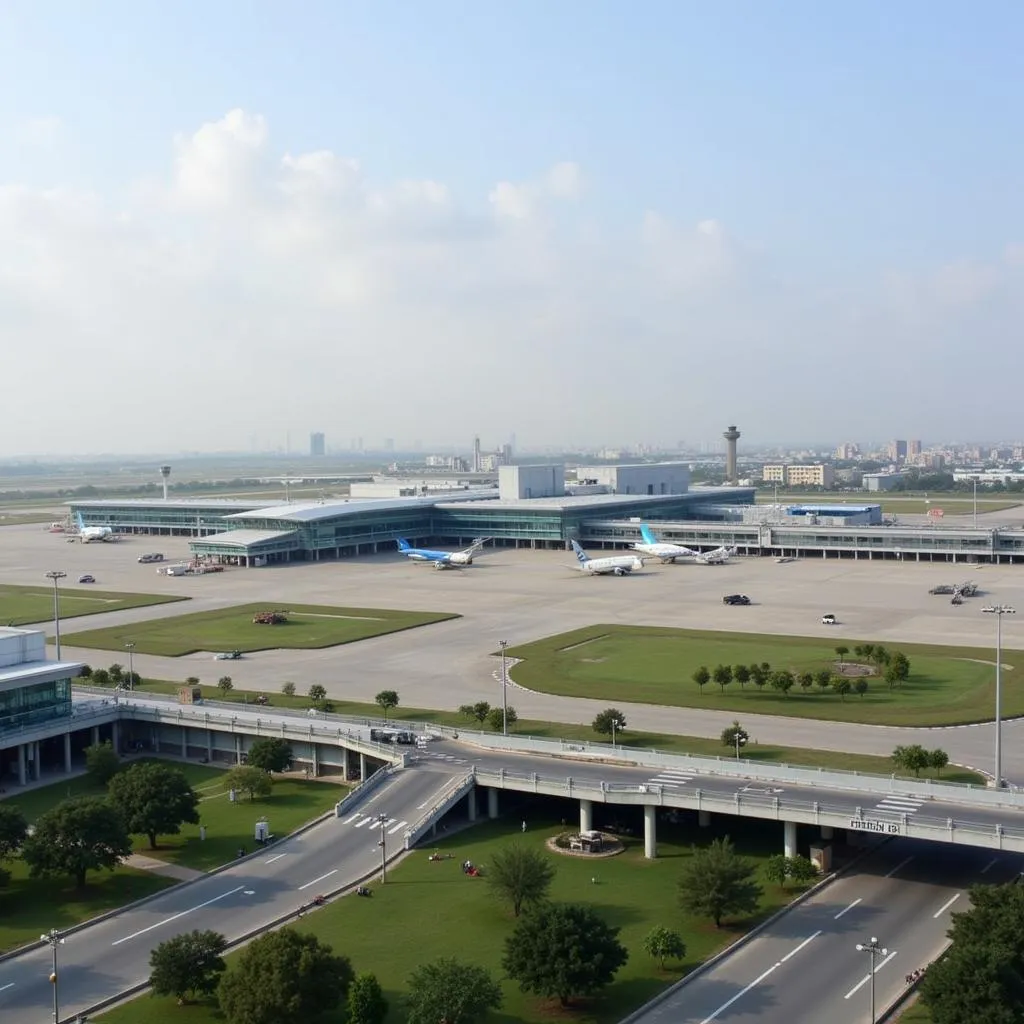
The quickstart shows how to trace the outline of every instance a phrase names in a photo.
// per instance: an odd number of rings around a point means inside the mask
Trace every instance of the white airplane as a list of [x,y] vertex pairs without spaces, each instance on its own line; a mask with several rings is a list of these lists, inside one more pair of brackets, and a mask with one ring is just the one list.
[[717,565],[727,563],[731,557],[735,555],[737,550],[736,547],[727,547],[723,546],[707,552],[699,553],[695,553],[695,561],[700,564],[711,565]]
[[461,568],[472,564],[474,555],[483,547],[489,538],[476,538],[468,548],[461,551],[449,552],[427,549],[414,548],[403,538],[398,538],[397,543],[400,552],[412,560],[417,561],[429,562],[437,569],[441,570],[453,568]]
[[76,520],[78,531],[77,536],[82,543],[90,543],[94,541],[112,541],[116,539],[112,528],[104,526],[86,527],[80,513],[76,513]]
[[589,574],[613,574],[617,576],[622,576],[631,572],[635,569],[642,569],[644,565],[643,560],[636,556],[616,556],[593,559],[588,556],[576,541],[572,539],[571,544],[579,563],[579,570]]
[[678,558],[698,556],[698,552],[684,546],[658,541],[649,526],[643,524],[640,529],[643,542],[632,545],[633,549],[643,554],[660,559],[662,563],[675,562]]

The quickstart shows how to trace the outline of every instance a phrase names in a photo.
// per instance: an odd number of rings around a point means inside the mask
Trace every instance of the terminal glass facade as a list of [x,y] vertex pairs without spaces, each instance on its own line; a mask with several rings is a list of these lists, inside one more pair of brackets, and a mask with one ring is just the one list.
[[71,684],[70,677],[53,681],[23,685],[0,691],[0,732],[63,717],[69,717],[72,711]]

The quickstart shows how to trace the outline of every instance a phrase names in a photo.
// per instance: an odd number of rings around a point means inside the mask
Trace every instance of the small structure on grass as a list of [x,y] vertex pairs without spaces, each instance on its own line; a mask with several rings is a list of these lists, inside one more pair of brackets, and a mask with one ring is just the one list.
[[281,611],[257,611],[253,617],[253,624],[268,624],[270,625],[283,624],[287,622],[287,615]]
[[617,855],[625,850],[624,844],[615,836],[596,830],[587,830],[576,833],[564,832],[548,840],[546,844],[551,851],[571,856],[601,858]]

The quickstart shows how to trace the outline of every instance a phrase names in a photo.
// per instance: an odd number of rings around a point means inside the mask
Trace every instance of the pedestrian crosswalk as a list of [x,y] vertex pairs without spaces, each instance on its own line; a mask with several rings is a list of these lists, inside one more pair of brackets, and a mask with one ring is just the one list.
[[912,797],[900,795],[892,795],[885,798],[878,803],[874,809],[878,811],[900,814],[914,814],[926,801]]
[[659,786],[666,788],[679,788],[687,784],[694,778],[693,774],[677,769],[667,769],[648,780],[648,784]]
[[[358,812],[341,821],[341,825],[350,825],[355,828],[370,826],[371,830],[380,828],[379,816],[367,816],[362,812]],[[391,818],[386,818],[383,827],[387,834],[393,835],[408,825],[408,821]]]

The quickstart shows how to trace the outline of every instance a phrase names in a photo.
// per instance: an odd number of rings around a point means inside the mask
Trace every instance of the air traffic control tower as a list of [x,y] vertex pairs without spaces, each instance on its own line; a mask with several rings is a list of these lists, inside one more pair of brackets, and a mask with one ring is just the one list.
[[726,483],[734,486],[738,485],[737,458],[737,442],[741,434],[735,425],[730,425],[723,435],[727,443],[726,458]]

